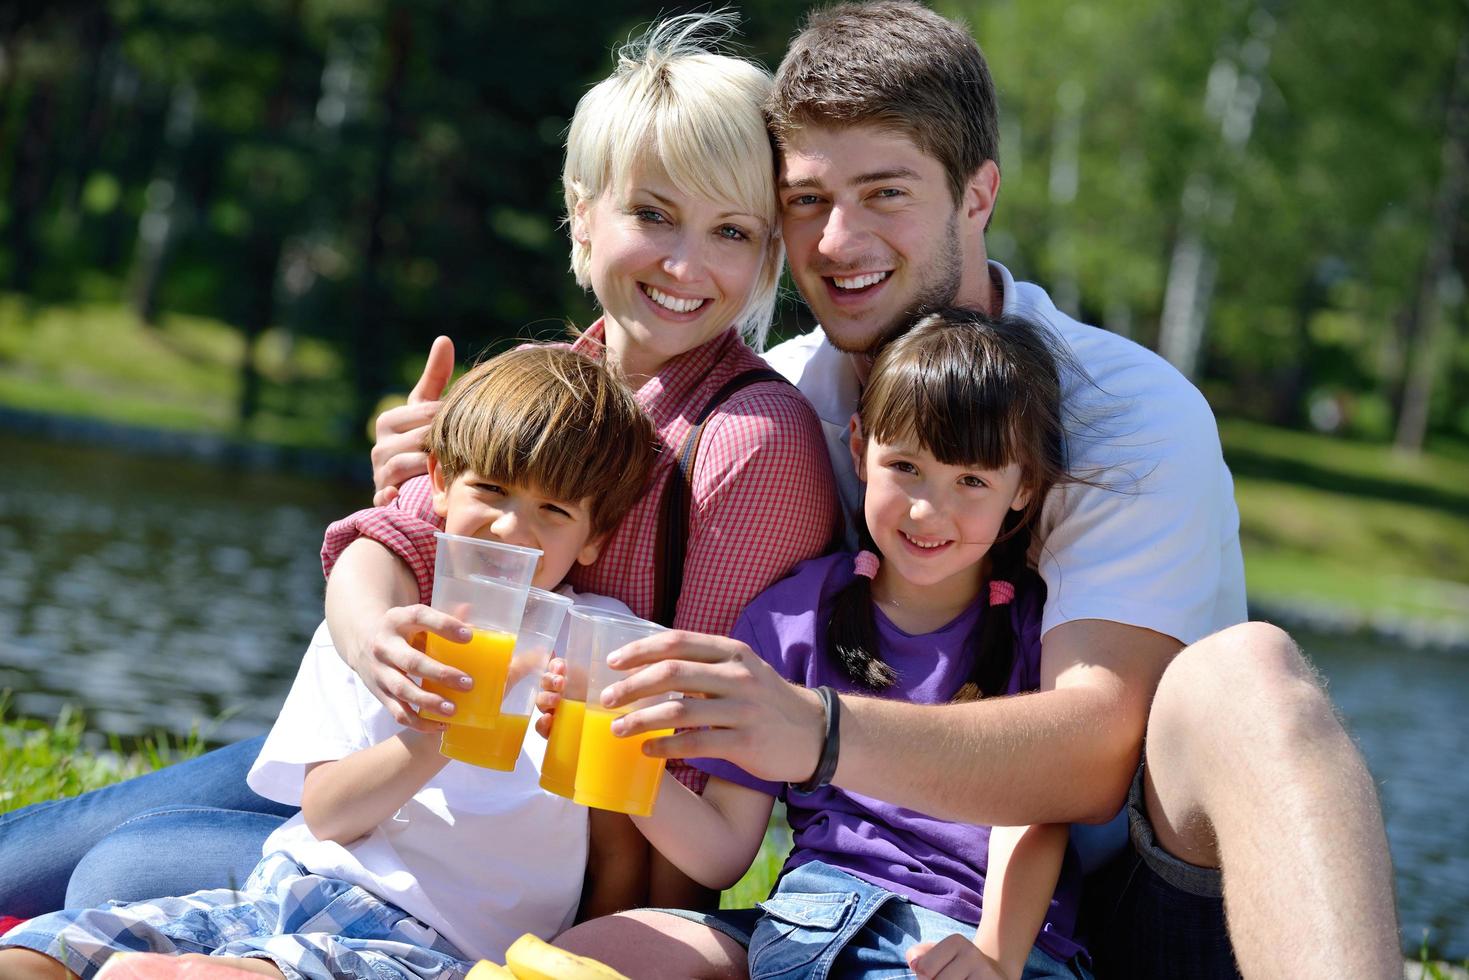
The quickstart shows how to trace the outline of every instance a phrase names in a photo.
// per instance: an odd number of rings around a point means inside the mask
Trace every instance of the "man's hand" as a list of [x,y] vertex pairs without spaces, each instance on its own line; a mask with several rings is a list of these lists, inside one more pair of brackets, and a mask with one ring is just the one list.
[[452,703],[421,687],[408,675],[429,679],[451,689],[468,690],[474,685],[472,679],[459,670],[431,659],[418,648],[423,634],[431,632],[455,643],[467,642],[473,631],[461,621],[424,605],[393,607],[384,615],[366,647],[347,660],[375,698],[383,703],[397,722],[412,730],[426,733],[442,731],[443,725],[420,717],[418,711],[427,707],[445,715],[452,715],[455,709]]
[[823,711],[817,694],[785,681],[744,643],[726,638],[671,630],[631,643],[609,657],[609,666],[623,670],[639,669],[626,679],[604,689],[601,704],[612,709],[651,696],[675,692],[702,696],[669,700],[628,713],[613,724],[613,733],[622,736],[672,727],[693,729],[646,742],[645,753],[656,757],[677,758],[713,757],[728,760],[758,778],[780,782],[799,782],[811,777],[819,760],[824,731]]
[[375,422],[375,443],[371,453],[375,489],[374,506],[383,506],[397,497],[399,487],[409,479],[427,472],[427,456],[423,449],[430,424],[441,406],[440,398],[452,375],[454,364],[453,343],[448,337],[440,336],[433,343],[421,377],[408,396],[407,404],[383,412]]
[[936,943],[918,943],[907,951],[906,958],[909,966],[920,980],[1016,980],[1005,975],[996,962],[979,950],[973,941],[962,935],[954,934]]

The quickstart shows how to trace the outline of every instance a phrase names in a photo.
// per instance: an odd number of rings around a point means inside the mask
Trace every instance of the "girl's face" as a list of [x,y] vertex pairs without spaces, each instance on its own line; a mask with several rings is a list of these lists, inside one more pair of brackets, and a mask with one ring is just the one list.
[[873,439],[863,440],[854,418],[852,444],[860,478],[866,482],[864,512],[867,526],[882,555],[883,584],[933,606],[965,606],[978,593],[984,569],[983,560],[999,533],[1008,511],[1025,508],[1029,496],[1021,487],[1021,469],[1015,462],[995,470],[942,464],[919,445],[885,444]]
[[677,187],[659,164],[648,162],[632,169],[626,187],[608,190],[576,211],[572,234],[590,247],[590,276],[594,293],[605,314],[607,348],[626,373],[638,383],[655,373],[666,361],[702,345],[731,326],[750,298],[768,253],[770,230],[759,216],[739,211],[736,205],[694,195]]

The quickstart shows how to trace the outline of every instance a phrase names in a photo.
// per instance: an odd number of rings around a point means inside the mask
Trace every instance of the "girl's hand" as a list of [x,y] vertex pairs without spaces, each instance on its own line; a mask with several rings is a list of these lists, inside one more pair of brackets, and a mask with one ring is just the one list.
[[542,677],[541,690],[537,695],[535,703],[541,713],[535,722],[537,732],[544,738],[549,738],[556,710],[560,701],[565,682],[566,664],[564,659],[553,657],[548,663]]
[[972,940],[956,933],[936,943],[917,943],[907,951],[906,958],[909,966],[920,980],[1016,980],[1005,975],[996,962],[979,950]]
[[382,412],[375,422],[375,443],[371,451],[375,489],[374,506],[383,506],[396,498],[399,487],[409,479],[427,472],[427,456],[423,448],[430,425],[441,405],[440,398],[452,375],[454,364],[453,344],[448,337],[435,338],[421,377],[408,396],[407,404]]
[[421,651],[424,634],[433,633],[455,643],[466,642],[473,633],[468,625],[453,617],[424,605],[389,608],[377,626],[368,645],[349,663],[375,697],[384,704],[397,722],[416,732],[433,733],[442,731],[442,724],[420,718],[418,711],[427,707],[445,715],[453,715],[454,704],[419,686],[409,675],[432,680],[450,689],[469,690],[473,685],[472,679],[461,671],[435,661]]

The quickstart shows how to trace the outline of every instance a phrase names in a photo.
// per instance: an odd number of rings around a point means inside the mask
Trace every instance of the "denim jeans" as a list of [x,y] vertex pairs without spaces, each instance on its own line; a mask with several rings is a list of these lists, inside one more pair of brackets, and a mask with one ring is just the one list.
[[[936,912],[821,862],[810,862],[785,874],[770,897],[754,909],[697,912],[675,909],[657,910],[712,927],[748,947],[751,980],[824,980],[828,977],[860,977],[864,980],[897,980],[914,976],[906,963],[906,951],[918,942],[937,941],[955,933],[972,937],[976,927]],[[1091,980],[1091,974],[1077,962],[1063,963],[1033,947],[1024,968],[1022,980]]]
[[[297,809],[262,798],[247,788],[246,775],[263,742],[262,737],[230,745],[168,768],[72,798],[35,804],[0,816],[0,915],[28,917],[65,907],[97,904],[108,899],[133,900],[181,894],[244,880],[259,861],[264,838]],[[117,830],[118,838],[104,840]]]

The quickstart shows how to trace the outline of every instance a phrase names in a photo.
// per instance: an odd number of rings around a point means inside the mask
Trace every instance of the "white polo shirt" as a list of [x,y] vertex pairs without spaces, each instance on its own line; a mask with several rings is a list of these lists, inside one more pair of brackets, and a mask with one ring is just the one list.
[[[1059,486],[1046,498],[1031,557],[1048,587],[1042,631],[1079,619],[1100,619],[1150,629],[1189,644],[1246,618],[1243,565],[1239,542],[1239,517],[1213,414],[1200,392],[1160,356],[1123,337],[1079,322],[1059,311],[1044,290],[1031,283],[1017,283],[1003,265],[990,263],[1003,294],[1003,311],[1045,323],[1069,349],[1090,380],[1071,370],[1062,375],[1069,469],[1105,484]],[[768,350],[764,358],[812,402],[822,423],[847,519],[860,512],[861,493],[848,446],[848,425],[862,391],[851,356],[836,350],[818,329]]]

